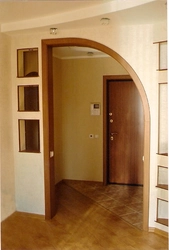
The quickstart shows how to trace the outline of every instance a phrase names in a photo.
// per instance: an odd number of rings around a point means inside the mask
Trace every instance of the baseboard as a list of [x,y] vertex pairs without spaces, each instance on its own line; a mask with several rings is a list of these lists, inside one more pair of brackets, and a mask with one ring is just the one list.
[[18,216],[27,217],[34,218],[42,220],[45,220],[45,215],[39,214],[30,213],[26,212],[16,211],[13,213],[4,220],[2,222],[6,221],[7,220],[9,219],[7,218],[17,217]]
[[45,215],[40,214],[36,214],[27,212],[16,211],[15,214],[17,215],[24,216],[32,218],[40,219],[44,220],[45,219]]
[[150,232],[154,233],[155,229],[154,227],[149,227],[148,232]]
[[77,182],[75,181],[79,182],[77,181],[81,182],[92,183],[104,184],[103,183],[102,181],[98,181],[84,180],[79,180],[75,179],[77,180],[71,179],[63,179],[62,182],[65,183],[68,181],[68,182],[70,181],[74,181]]
[[168,232],[161,230],[157,228],[155,228],[154,233],[155,233],[168,238]]
[[60,182],[55,183],[55,186],[59,185],[63,183],[63,180],[58,181]]
[[153,232],[154,233],[162,236],[168,238],[168,232],[161,230],[157,228],[149,227],[149,232]]

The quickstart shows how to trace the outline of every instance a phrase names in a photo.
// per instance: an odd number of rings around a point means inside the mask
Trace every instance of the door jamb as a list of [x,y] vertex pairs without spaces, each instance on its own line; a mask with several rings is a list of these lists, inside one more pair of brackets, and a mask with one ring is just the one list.
[[[44,176],[45,186],[45,217],[50,220],[51,216],[51,205],[50,194],[51,190],[50,181],[50,177],[49,162],[50,158],[49,153],[49,135],[48,112],[49,107],[48,104],[48,78],[49,56],[49,52],[52,47],[69,46],[74,46],[89,47],[97,49],[104,52],[112,57],[117,61],[126,69],[133,80],[140,94],[141,99],[143,104],[144,114],[144,170],[143,177],[144,181],[143,196],[143,230],[148,231],[149,211],[149,181],[150,171],[149,167],[150,157],[150,112],[147,97],[143,86],[139,78],[131,66],[117,53],[108,47],[104,45],[94,41],[86,39],[78,38],[59,38],[57,39],[46,39],[42,40],[42,88],[43,98],[42,96],[43,102],[43,126],[44,132],[43,130],[44,144],[44,172],[45,178]],[[104,158],[103,164],[105,168],[106,163]],[[105,156],[105,149],[104,147],[103,152]]]

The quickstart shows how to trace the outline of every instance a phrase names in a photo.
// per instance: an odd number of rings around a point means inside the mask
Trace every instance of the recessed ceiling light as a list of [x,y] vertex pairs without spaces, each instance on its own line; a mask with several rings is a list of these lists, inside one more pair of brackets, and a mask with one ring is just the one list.
[[100,20],[102,25],[108,25],[110,23],[110,19],[108,18],[103,18]]
[[89,56],[93,56],[95,54],[92,52],[87,52],[88,57]]
[[57,30],[59,29],[56,28],[50,28],[50,34],[55,35],[57,34]]

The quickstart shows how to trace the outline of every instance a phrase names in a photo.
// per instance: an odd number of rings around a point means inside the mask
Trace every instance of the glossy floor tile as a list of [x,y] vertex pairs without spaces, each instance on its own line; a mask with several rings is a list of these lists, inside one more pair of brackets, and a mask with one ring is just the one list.
[[167,250],[167,238],[152,233],[144,232],[132,226],[126,222],[117,215],[108,210],[91,199],[65,184],[61,183],[58,187],[58,208],[55,217],[51,220],[44,220],[43,216],[27,214],[25,213],[16,212],[4,221],[2,223],[1,232],[1,249],[4,250],[83,250],[161,250]]
[[117,215],[127,222],[136,227],[140,229],[142,229],[143,212],[143,187],[141,186],[122,185],[112,184],[105,186],[104,187],[102,183],[96,182],[85,181],[69,180],[64,180],[64,183],[69,186],[73,188],[84,195],[88,197],[102,206],[106,209]]

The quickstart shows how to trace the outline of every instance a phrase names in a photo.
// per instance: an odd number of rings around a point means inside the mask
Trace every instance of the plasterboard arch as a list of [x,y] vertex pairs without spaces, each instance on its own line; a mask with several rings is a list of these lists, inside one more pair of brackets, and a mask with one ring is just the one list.
[[139,78],[131,66],[127,62],[124,58],[123,58],[116,52],[103,44],[90,40],[86,39],[76,38],[61,38],[57,39],[48,39],[42,40],[42,69],[43,91],[43,111],[44,143],[44,160],[45,182],[45,214],[47,219],[52,217],[51,199],[52,185],[50,182],[51,175],[49,165],[50,167],[50,154],[49,156],[50,148],[49,142],[50,134],[49,113],[49,94],[51,87],[49,82],[51,77],[50,72],[51,67],[50,67],[52,56],[52,48],[54,47],[73,46],[88,47],[96,49],[101,51],[109,55],[122,65],[126,69],[133,80],[139,92],[142,101],[144,113],[144,160],[143,183],[143,230],[148,231],[149,197],[149,171],[150,149],[150,115],[148,102],[146,94],[143,86]]

